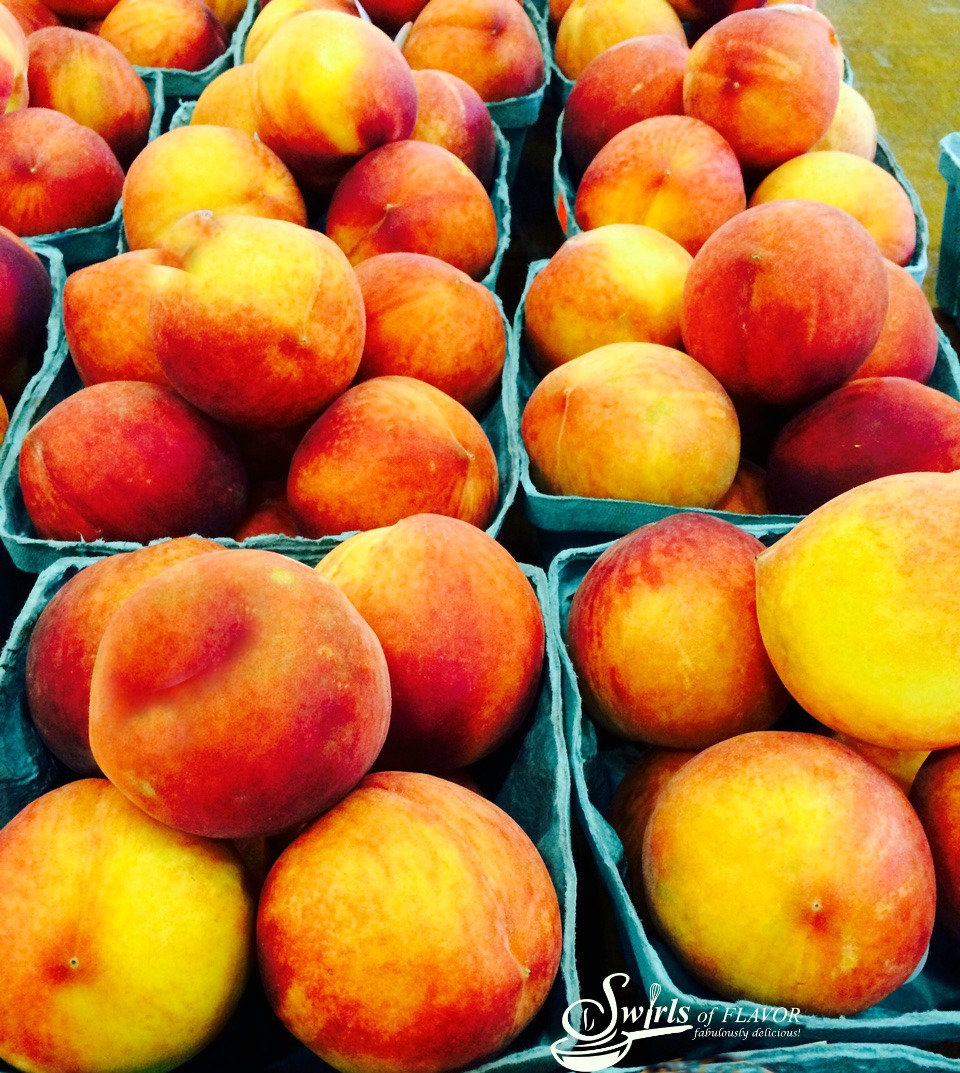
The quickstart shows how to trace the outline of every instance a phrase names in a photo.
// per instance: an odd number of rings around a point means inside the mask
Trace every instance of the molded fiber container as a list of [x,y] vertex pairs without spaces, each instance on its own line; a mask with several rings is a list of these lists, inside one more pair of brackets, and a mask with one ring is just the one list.
[[938,273],[936,283],[936,297],[941,309],[956,320],[960,318],[960,133],[950,133],[940,141],[939,172],[946,179],[947,187]]
[[626,1073],[640,1073],[641,1068],[650,1073],[915,1073],[958,1073],[960,1061],[911,1047],[879,1044],[834,1044],[814,1043],[793,1047],[784,1047],[766,1051],[743,1051],[724,1055],[708,1065],[700,1062],[671,1062],[655,1067],[619,1067]]

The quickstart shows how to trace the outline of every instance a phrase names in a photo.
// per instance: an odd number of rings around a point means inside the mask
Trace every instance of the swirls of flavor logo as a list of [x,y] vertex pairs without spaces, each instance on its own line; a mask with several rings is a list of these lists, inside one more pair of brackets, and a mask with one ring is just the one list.
[[[691,1031],[689,1007],[679,1006],[675,998],[668,1006],[658,1006],[657,1001],[662,989],[656,982],[650,986],[648,1006],[637,1007],[619,1006],[613,985],[618,981],[621,988],[630,983],[627,973],[615,973],[606,977],[602,986],[605,1002],[594,999],[580,999],[570,1005],[563,1015],[562,1023],[566,1036],[551,1045],[552,1054],[559,1064],[576,1073],[593,1073],[613,1067],[623,1060],[636,1040]],[[579,1012],[579,1028],[574,1022]],[[641,1024],[641,1028],[625,1027]]]

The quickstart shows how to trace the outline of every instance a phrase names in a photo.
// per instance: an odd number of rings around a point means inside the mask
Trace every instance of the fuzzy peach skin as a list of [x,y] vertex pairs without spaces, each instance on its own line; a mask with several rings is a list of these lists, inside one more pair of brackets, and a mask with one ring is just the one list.
[[246,63],[224,71],[205,87],[198,99],[190,120],[190,125],[208,125],[228,127],[242,131],[251,136],[256,135],[256,114],[254,102],[254,89],[255,79],[252,65]]
[[484,529],[493,518],[499,486],[496,458],[484,430],[465,408],[433,386],[407,377],[387,375],[356,385],[339,398],[313,423],[293,457],[287,484],[288,500],[305,534],[312,537],[388,526],[413,514],[434,513],[457,518]]
[[868,743],[899,750],[944,749],[960,743],[960,669],[955,656],[960,639],[960,593],[955,581],[959,555],[956,538],[960,507],[960,473],[910,473],[883,477],[845,493],[817,510],[757,559],[757,615],[767,650],[785,685],[806,711],[826,725]]
[[889,284],[889,301],[887,313],[880,336],[867,358],[854,375],[853,379],[881,376],[900,376],[925,383],[932,373],[937,359],[939,344],[937,325],[931,308],[921,287],[904,268],[886,261]]
[[585,230],[613,223],[641,224],[658,230],[675,240],[691,254],[696,254],[710,235],[747,206],[742,174],[732,149],[717,132],[695,118],[669,115],[650,118],[626,128],[606,143],[587,168],[577,190],[575,209],[576,222]]
[[0,934],[6,966],[0,982],[0,1057],[23,1070],[71,1070],[75,1073],[166,1071],[180,1065],[216,1037],[239,1001],[248,973],[255,906],[240,860],[230,846],[173,832],[128,803],[105,779],[87,779],[58,788],[30,804],[0,832]]
[[888,474],[927,471],[950,472],[960,468],[960,402],[943,393],[900,376],[853,380],[792,419],[781,432],[773,446],[767,465],[766,488],[774,512],[805,514],[847,490]]
[[891,777],[905,794],[909,795],[918,772],[926,759],[931,753],[927,750],[914,751],[906,750],[891,750],[860,741],[847,735],[837,732],[831,732],[830,737],[851,749],[878,767]]
[[402,520],[389,528],[358,534],[337,547],[316,568],[319,574],[338,586],[375,632],[383,647],[390,673],[392,708],[390,729],[377,767],[443,772],[466,766],[486,756],[515,732],[534,702],[544,656],[544,624],[535,593],[512,556],[486,533],[463,521],[431,514],[422,514]]
[[261,50],[279,28],[295,16],[306,11],[319,10],[335,11],[359,18],[359,13],[353,0],[272,0],[269,4],[261,10],[250,30],[246,40],[243,56],[243,64],[252,64]]
[[707,515],[684,512],[645,526],[616,542],[591,567],[577,591],[570,608],[567,642],[587,710],[607,729],[629,740],[681,749],[702,748],[729,737],[770,726],[784,710],[789,699],[764,650],[757,622],[754,561],[764,545],[732,524]]
[[192,211],[206,209],[216,213],[251,215],[305,225],[307,221],[303,198],[292,175],[278,157],[257,139],[239,130],[208,126],[188,126],[166,132],[147,146],[130,167],[123,188],[124,227],[131,249],[160,245],[174,224]]
[[36,30],[46,27],[62,25],[60,20],[47,5],[39,0],[4,0],[3,5],[14,17],[27,37]]
[[569,238],[530,285],[525,302],[525,339],[533,362],[543,374],[602,345],[621,342],[651,342],[675,348],[680,346],[680,307],[685,279],[693,258],[669,237],[649,228],[630,224],[610,224]]
[[545,65],[541,43],[533,23],[518,0],[429,0],[416,19],[403,45],[403,53],[412,69],[434,69],[448,71],[468,83],[484,101],[493,102],[527,95],[539,89],[544,83]]
[[[885,774],[844,746],[818,735],[768,731],[740,736],[709,748],[688,762],[666,785],[649,820],[643,847],[645,892],[657,927],[690,972],[724,999],[753,1001],[824,1016],[853,1015],[879,1002],[907,980],[918,964],[930,940],[935,910],[934,869],[926,837],[907,799]],[[717,815],[728,817],[719,838]]]
[[147,142],[152,113],[152,104],[147,88],[128,60],[113,46],[100,37],[64,27],[52,27],[35,32],[29,39],[30,60],[29,81],[31,105],[58,110],[100,134],[111,148],[122,166],[128,166]]
[[910,799],[919,817],[930,844],[936,876],[937,892],[937,921],[955,941],[960,941],[960,750],[954,748],[941,752],[932,753],[916,775],[910,795]]
[[26,666],[26,692],[29,711],[38,732],[49,749],[72,770],[84,775],[100,774],[89,746],[89,713],[90,683],[97,650],[110,619],[128,597],[170,566],[197,555],[223,550],[221,545],[196,537],[184,537],[93,561],[91,565],[72,576],[43,609],[31,634]]
[[438,145],[451,152],[468,166],[487,188],[492,184],[497,154],[497,148],[493,124],[488,109],[477,92],[460,78],[445,71],[424,69],[412,71],[417,92],[417,118],[410,138]]
[[237,550],[220,555],[198,556],[170,568],[125,601],[109,622],[97,653],[91,685],[90,744],[97,763],[118,789],[155,819],[189,833],[232,838],[274,834],[319,814],[346,794],[369,769],[383,744],[390,716],[390,686],[380,642],[338,589],[304,565],[270,551]]
[[19,23],[12,13],[0,3],[0,115],[26,107],[29,96],[27,73],[29,59],[27,42],[25,34]]
[[369,23],[337,11],[316,10],[302,13],[279,27],[257,56],[255,67],[255,102],[258,134],[308,186],[328,190],[360,157],[382,145],[409,137],[416,117],[416,90],[407,61],[387,35]]
[[21,236],[33,236],[75,228],[95,226],[107,222],[115,210],[123,185],[123,171],[110,148],[100,135],[61,113],[47,108],[26,108],[0,117],[0,224]]
[[257,944],[263,982],[270,1004],[290,1031],[337,1070],[353,1073],[439,1073],[476,1064],[506,1047],[533,1018],[546,999],[560,964],[561,926],[557,897],[547,871],[532,841],[506,813],[470,790],[428,775],[388,772],[368,776],[353,793],[299,837],[281,856],[265,884],[257,919]]
[[830,125],[823,137],[811,147],[811,152],[832,150],[848,152],[873,162],[876,153],[878,132],[875,116],[868,102],[849,84],[841,82],[838,105]]
[[432,257],[410,253],[392,253],[370,258],[357,266],[356,277],[360,285],[366,318],[366,337],[357,377],[361,381],[384,375],[408,376],[429,383],[477,414],[482,413],[497,391],[506,355],[506,334],[500,309],[490,291],[453,266]]
[[685,283],[681,320],[683,341],[689,354],[711,371],[731,394],[754,402],[787,404],[810,401],[844,382],[859,368],[878,340],[887,310],[889,285],[884,261],[868,233],[850,215],[821,203],[792,200],[754,207],[732,219],[710,238],[693,261]]
[[173,387],[188,401],[221,422],[248,428],[282,428],[310,419],[347,388],[357,370],[364,345],[364,304],[355,274],[339,248],[323,235],[289,222],[245,216],[217,216],[201,211],[183,218],[167,234],[163,248],[175,258],[175,268],[157,268],[158,282],[150,309],[151,340],[160,365]]
[[686,36],[679,18],[667,0],[573,0],[560,21],[555,42],[555,56],[558,67],[567,78],[577,80],[590,63],[611,47],[631,38],[649,35],[666,35],[686,45]]
[[804,155],[786,163],[769,174],[757,188],[750,199],[751,206],[788,199],[807,199],[828,204],[847,212],[859,221],[875,240],[883,256],[899,265],[907,265],[916,248],[916,223],[913,208],[906,193],[894,177],[872,162],[846,152],[822,151]]
[[689,50],[684,42],[668,35],[651,35],[629,39],[608,49],[589,64],[577,80],[566,102],[563,116],[562,135],[564,152],[575,170],[581,173],[610,139],[628,127],[654,116],[683,113],[682,94],[683,75]]
[[0,395],[14,404],[30,376],[38,369],[45,342],[45,331],[52,304],[52,285],[42,261],[21,239],[0,225]]
[[296,536],[300,535],[300,529],[287,502],[283,481],[265,481],[251,491],[249,512],[232,535],[239,542],[255,536],[269,534],[276,535]]
[[167,68],[195,71],[202,70],[224,53],[228,40],[217,18],[202,0],[119,0],[106,17],[99,31],[99,36],[116,46],[131,63],[146,67]]
[[491,201],[481,182],[464,163],[442,147],[419,141],[403,141],[375,149],[350,170],[335,190],[327,216],[326,233],[344,250],[353,265],[378,254],[397,252],[422,253],[442,259],[475,279],[483,278],[494,260],[497,244],[497,223]]
[[41,538],[59,540],[130,540],[142,543],[165,536],[223,535],[233,530],[246,507],[247,479],[237,449],[224,431],[166,387],[148,383],[115,381],[86,388],[59,403],[24,436],[19,465],[21,490],[29,517]]
[[736,476],[728,492],[716,505],[717,510],[746,515],[759,515],[772,513],[765,492],[765,470],[746,459],[741,457]]
[[736,473],[740,447],[739,427],[733,405],[719,383],[700,365],[679,351],[651,343],[619,343],[600,347],[553,370],[533,392],[522,415],[521,432],[537,486],[550,494],[645,501],[676,506],[711,507],[728,491]]
[[809,12],[774,8],[737,12],[707,31],[692,48],[684,79],[684,106],[686,113],[712,125],[730,143],[744,167],[768,170],[810,149],[827,132],[837,107],[841,78],[834,51],[831,24]]

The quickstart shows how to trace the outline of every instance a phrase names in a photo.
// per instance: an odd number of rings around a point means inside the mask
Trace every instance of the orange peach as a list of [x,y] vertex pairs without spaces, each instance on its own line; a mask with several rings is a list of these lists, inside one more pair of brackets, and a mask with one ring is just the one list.
[[171,567],[127,599],[109,622],[96,656],[91,686],[90,743],[96,762],[119,790],[149,815],[179,830],[216,837],[240,838],[278,833],[319,814],[346,794],[370,768],[386,737],[390,711],[389,676],[380,643],[340,590],[300,563],[269,551],[237,550],[222,554],[198,556]]
[[46,340],[46,327],[53,299],[51,282],[42,261],[21,239],[0,225],[0,394],[13,405],[31,375],[38,370]]
[[348,15],[359,17],[359,13],[353,0],[273,0],[261,10],[254,22],[246,39],[243,56],[243,64],[252,64],[264,46],[281,26],[297,15],[306,11],[319,10],[335,11]]
[[29,57],[26,36],[17,19],[0,3],[0,115],[26,107],[29,95],[27,78]]
[[717,510],[746,515],[759,515],[771,513],[765,490],[765,470],[746,459],[741,458],[734,481],[729,490],[716,505]]
[[600,150],[586,170],[576,193],[575,212],[577,223],[585,230],[613,223],[641,224],[665,233],[694,255],[715,230],[746,207],[743,177],[733,150],[715,130],[691,117],[667,115],[643,120],[618,133]]
[[3,5],[14,17],[27,37],[35,31],[45,27],[61,25],[61,21],[42,0],[4,0]]
[[377,766],[424,771],[447,771],[468,765],[489,754],[514,733],[534,702],[544,656],[544,623],[534,591],[512,556],[488,535],[465,521],[422,513],[385,528],[355,535],[336,548],[316,568],[319,574],[338,586],[375,632],[383,647],[390,674],[392,705],[390,729]]
[[20,483],[27,511],[38,534],[46,540],[130,540],[144,543],[164,536],[223,535],[233,530],[245,507],[247,478],[236,449],[225,433],[168,388],[146,383],[117,381],[88,387],[62,401],[25,434],[20,456]]
[[26,665],[26,693],[30,714],[43,742],[70,769],[86,776],[99,773],[89,746],[89,714],[90,684],[97,650],[109,620],[127,598],[168,567],[193,556],[223,550],[219,544],[199,538],[185,537],[93,561],[90,565],[72,576],[43,609],[31,634]]
[[890,289],[888,310],[880,336],[867,358],[854,375],[853,379],[880,376],[901,376],[924,383],[930,376],[936,363],[939,345],[938,331],[931,307],[919,285],[904,268],[886,261]]
[[435,258],[409,253],[394,253],[370,258],[357,266],[356,275],[360,285],[366,317],[366,338],[357,376],[358,381],[391,374],[412,377],[433,385],[475,413],[480,413],[491,400],[498,387],[506,353],[506,335],[501,312],[491,292],[454,267]]
[[679,18],[666,0],[573,0],[560,21],[555,44],[555,56],[558,67],[567,78],[577,80],[590,63],[608,49],[631,38],[648,35],[666,35],[686,45],[686,36]]
[[505,812],[471,791],[430,775],[392,772],[369,775],[352,794],[300,836],[279,858],[264,886],[257,923],[258,952],[266,995],[281,1020],[297,1038],[336,1069],[359,1072],[432,1073],[475,1065],[504,1048],[527,1026],[546,999],[559,966],[561,926],[557,897],[544,863],[527,835]]
[[929,755],[930,751],[891,750],[860,741],[848,735],[836,731],[829,734],[832,738],[851,749],[887,773],[906,794],[910,795],[911,789],[919,770]]
[[341,181],[332,198],[327,217],[327,233],[355,265],[378,254],[397,252],[421,253],[440,258],[476,279],[484,277],[494,260],[497,244],[497,222],[490,199],[479,180],[464,163],[442,147],[419,141],[404,141],[381,147],[365,156]]
[[173,225],[187,214],[200,209],[284,220],[305,226],[306,212],[302,195],[289,171],[274,153],[254,137],[238,130],[209,126],[190,126],[169,131],[148,145],[131,166],[123,186],[124,225],[128,242],[133,249],[160,245]]
[[232,535],[239,542],[255,536],[272,534],[277,535],[295,536],[300,535],[299,527],[286,499],[285,489],[282,482],[264,482],[250,493],[250,510]]
[[465,163],[487,188],[491,185],[497,153],[497,148],[493,124],[488,110],[477,92],[461,79],[444,71],[430,70],[414,70],[413,76],[417,91],[417,119],[410,139],[428,142],[445,148]]
[[675,348],[680,347],[680,309],[683,287],[692,258],[680,245],[656,230],[630,224],[610,224],[568,239],[530,285],[525,302],[525,338],[533,362],[543,374],[604,344],[623,342],[651,342]]
[[208,125],[228,127],[242,131],[252,136],[256,135],[256,113],[254,101],[255,78],[252,65],[244,64],[225,70],[205,87],[198,99],[190,121],[190,125]]
[[877,146],[877,123],[870,105],[852,86],[842,81],[837,109],[827,131],[822,138],[811,147],[811,151],[834,150],[848,152],[873,162]]
[[436,513],[461,519],[482,528],[492,520],[498,492],[497,460],[482,428],[464,407],[432,386],[405,376],[379,377],[353,387],[331,405],[311,427],[293,457],[287,485],[288,500],[306,535],[313,537],[387,526],[416,513]]
[[679,351],[652,343],[619,343],[601,347],[552,370],[533,392],[522,415],[521,432],[537,486],[549,494],[646,501],[677,506],[712,507],[728,490],[736,473],[740,448],[739,427],[733,405],[719,383],[701,365]]
[[937,898],[937,920],[955,941],[960,941],[960,777],[958,765],[960,749],[953,749],[932,753],[922,766],[914,781],[910,799],[916,810],[930,844],[936,876]]
[[202,0],[119,0],[103,21],[98,35],[118,48],[129,61],[140,66],[198,71],[206,67],[226,51],[227,38],[217,18]]

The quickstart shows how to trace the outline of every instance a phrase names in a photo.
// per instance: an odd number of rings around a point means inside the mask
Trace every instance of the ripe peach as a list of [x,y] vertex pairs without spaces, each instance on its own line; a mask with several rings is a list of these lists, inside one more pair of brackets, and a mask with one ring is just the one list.
[[35,31],[45,27],[62,25],[60,20],[47,5],[40,0],[4,0],[3,5],[14,17],[27,37]]
[[488,189],[493,179],[497,150],[493,124],[484,102],[473,88],[461,79],[444,71],[432,70],[414,70],[413,76],[417,91],[417,117],[410,139],[427,142],[441,146],[463,161]]
[[908,796],[918,772],[926,759],[930,754],[928,750],[915,751],[903,750],[891,750],[860,741],[850,736],[837,732],[831,732],[830,737],[851,749],[888,774]]
[[52,304],[52,288],[50,278],[41,260],[21,239],[0,225],[0,395],[14,404],[30,376],[38,369],[46,338],[45,331]]
[[243,56],[243,64],[252,64],[264,46],[279,28],[295,16],[306,11],[319,10],[335,11],[352,16],[359,17],[359,13],[353,0],[273,0],[261,10],[254,22],[246,39]]
[[666,0],[573,0],[560,21],[555,44],[556,62],[562,73],[569,79],[577,80],[590,63],[608,49],[631,38],[648,35],[666,35],[686,45],[686,36],[679,18]]
[[960,937],[960,807],[960,776],[958,772],[958,758],[960,750],[953,748],[945,751],[932,753],[922,766],[915,779],[910,796],[911,802],[916,810],[930,844],[936,876],[938,921],[956,942]]
[[243,131],[251,136],[256,135],[256,113],[254,101],[255,76],[252,65],[247,63],[225,70],[205,87],[197,101],[189,125],[203,125],[224,126]]
[[106,16],[99,32],[100,36],[117,47],[130,62],[139,66],[197,71],[202,70],[224,53],[228,41],[218,19],[202,0],[119,0]]
[[742,457],[733,483],[728,491],[716,505],[717,510],[746,515],[759,515],[771,513],[765,490],[765,470],[746,459]]
[[27,76],[29,57],[25,33],[12,13],[0,3],[0,115],[26,107],[29,97]]
[[827,131],[822,138],[811,147],[811,151],[833,150],[848,152],[873,162],[877,146],[877,123],[870,105],[852,86],[842,81],[837,109]]
[[930,306],[920,286],[904,268],[886,261],[889,284],[889,302],[886,318],[877,342],[864,362],[854,374],[853,379],[880,376],[901,376],[924,383],[930,377],[937,360],[939,341],[937,326]]
[[249,511],[232,536],[239,542],[255,536],[267,534],[293,536],[300,535],[299,527],[287,501],[283,483],[278,481],[266,481],[251,491]]

